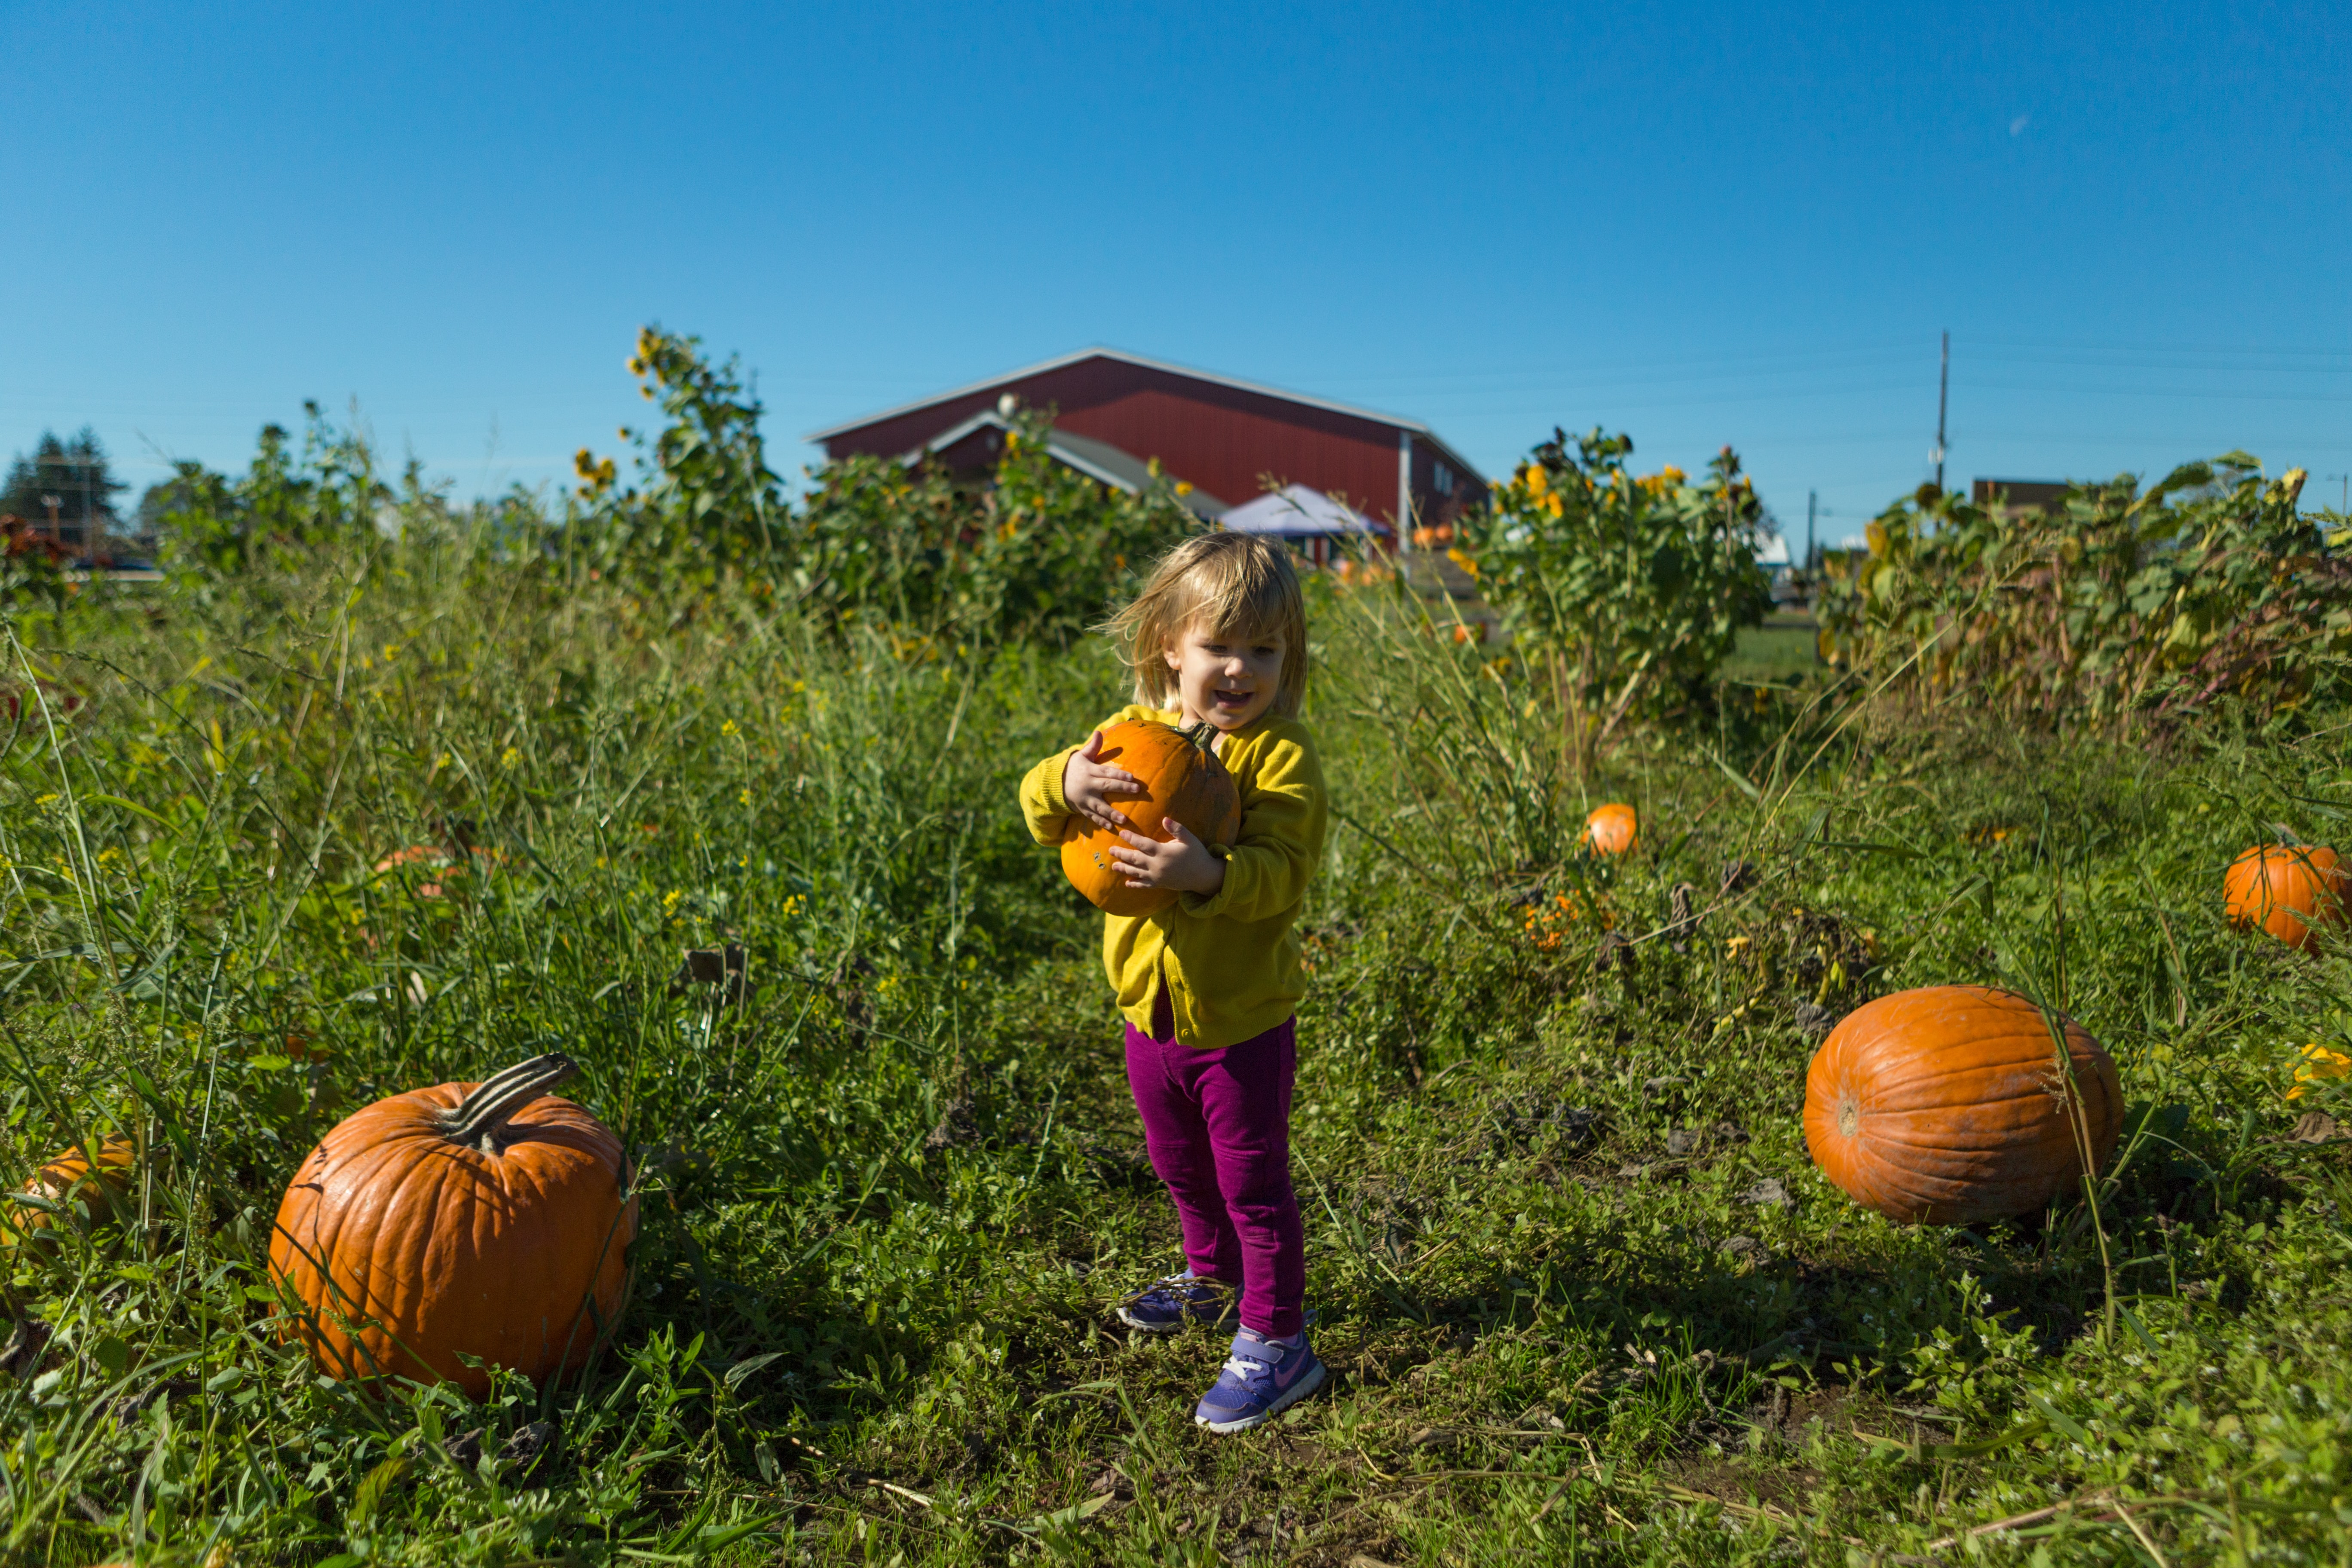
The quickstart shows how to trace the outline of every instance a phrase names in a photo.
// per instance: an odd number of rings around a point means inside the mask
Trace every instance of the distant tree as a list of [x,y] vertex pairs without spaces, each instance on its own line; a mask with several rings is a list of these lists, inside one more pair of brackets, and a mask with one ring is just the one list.
[[5,489],[0,489],[0,512],[20,516],[39,530],[47,531],[54,518],[58,539],[70,548],[84,549],[100,543],[120,522],[111,498],[128,486],[111,475],[105,451],[92,429],[87,426],[67,441],[46,430],[31,458],[19,453],[10,467]]

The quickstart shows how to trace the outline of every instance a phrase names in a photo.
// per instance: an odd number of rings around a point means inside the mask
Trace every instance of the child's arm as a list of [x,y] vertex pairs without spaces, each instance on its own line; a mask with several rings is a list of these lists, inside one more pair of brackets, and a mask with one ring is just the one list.
[[1212,847],[1172,818],[1163,818],[1164,843],[1121,827],[1123,845],[1111,847],[1109,854],[1126,871],[1129,888],[1163,888],[1179,893],[1184,912],[1202,917],[1226,916],[1248,922],[1276,914],[1298,904],[1319,861],[1327,808],[1323,778],[1311,748],[1301,741],[1283,739],[1270,746],[1245,798],[1240,837],[1230,849]]
[[1318,762],[1308,744],[1285,738],[1269,748],[1246,801],[1240,839],[1223,854],[1223,883],[1204,891],[1185,890],[1180,893],[1180,907],[1187,915],[1253,921],[1273,916],[1299,903],[1319,862],[1327,826],[1328,795]]
[[1072,747],[1057,752],[1038,763],[1024,778],[1019,788],[1019,799],[1024,820],[1036,843],[1046,846],[1058,846],[1066,836],[1072,807],[1064,792],[1065,766],[1080,748]]

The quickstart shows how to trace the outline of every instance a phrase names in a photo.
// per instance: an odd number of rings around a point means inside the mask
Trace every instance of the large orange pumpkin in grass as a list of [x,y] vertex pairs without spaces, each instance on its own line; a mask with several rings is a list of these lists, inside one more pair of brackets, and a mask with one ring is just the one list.
[[136,1145],[129,1135],[116,1134],[101,1140],[91,1139],[53,1154],[21,1191],[41,1201],[41,1205],[0,1201],[0,1247],[34,1240],[56,1225],[101,1224],[112,1216],[116,1203],[125,1195],[136,1155]]
[[[1112,799],[1110,805],[1143,836],[1165,843],[1162,818],[1172,818],[1210,844],[1231,845],[1239,834],[1241,811],[1237,786],[1211,748],[1216,731],[1205,723],[1186,731],[1155,721],[1130,721],[1105,727],[1098,759],[1134,774],[1148,794]],[[1171,889],[1129,888],[1126,872],[1108,852],[1123,842],[1112,832],[1074,814],[1061,847],[1062,868],[1072,884],[1097,907],[1119,917],[1149,915],[1174,905],[1177,896]]]
[[1581,842],[1595,854],[1605,857],[1631,852],[1638,847],[1638,819],[1633,806],[1622,803],[1609,803],[1595,808],[1588,816]]
[[2308,947],[2319,924],[2344,925],[2348,901],[2352,901],[2352,873],[2339,866],[2336,852],[2326,847],[2269,845],[2247,848],[2231,863],[2225,876],[2225,910],[2230,921],[2241,930],[2259,928],[2292,948]]
[[2095,1171],[2111,1157],[2119,1133],[2122,1102],[2117,1069],[2098,1042],[2071,1020],[2062,1020],[2072,1075],[2061,1071],[2052,1031],[2040,1008],[2022,995],[1981,986],[1956,985],[1906,990],[1864,1005],[1839,1024],[1814,1056],[1808,1075],[1803,1123],[1809,1150],[1826,1175],[1855,1201],[1899,1222],[1969,1225],[2021,1215],[2080,1193],[2085,1147]]
[[614,1134],[583,1107],[547,1093],[578,1070],[567,1058],[549,1054],[518,1065],[480,1084],[450,1083],[394,1096],[352,1114],[326,1135],[298,1172],[278,1209],[269,1251],[272,1279],[306,1310],[283,1324],[287,1337],[303,1342],[322,1371],[342,1377],[446,1378],[477,1398],[488,1391],[488,1373],[460,1360],[460,1353],[539,1379],[580,1365],[622,1310],[627,1277],[625,1250],[635,1234],[636,1200],[624,1195],[623,1150]]

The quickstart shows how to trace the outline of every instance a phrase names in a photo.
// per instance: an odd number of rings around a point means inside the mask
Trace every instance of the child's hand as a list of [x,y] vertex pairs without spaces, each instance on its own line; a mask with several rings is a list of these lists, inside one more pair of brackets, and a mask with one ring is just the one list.
[[1108,853],[1128,872],[1127,887],[1213,894],[1222,889],[1227,868],[1224,861],[1212,854],[1198,837],[1172,818],[1163,818],[1161,826],[1171,837],[1168,842],[1159,842],[1123,827],[1118,834],[1125,847],[1113,846]]
[[1149,792],[1134,775],[1123,769],[1099,761],[1103,740],[1102,731],[1097,730],[1066,764],[1062,793],[1075,812],[1099,826],[1117,831],[1129,826],[1129,819],[1114,809],[1109,801],[1110,795],[1149,795]]

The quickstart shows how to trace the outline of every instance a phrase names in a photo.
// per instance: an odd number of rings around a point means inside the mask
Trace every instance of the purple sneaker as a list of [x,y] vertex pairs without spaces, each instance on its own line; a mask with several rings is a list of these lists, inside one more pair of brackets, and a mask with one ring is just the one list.
[[1188,1274],[1165,1278],[1120,1302],[1115,1312],[1120,1322],[1149,1334],[1175,1333],[1192,1321],[1214,1328],[1236,1305],[1236,1295],[1226,1284]]
[[1322,1385],[1327,1371],[1301,1335],[1297,1346],[1284,1346],[1244,1329],[1237,1334],[1219,1379],[1196,1407],[1195,1422],[1218,1435],[1244,1431],[1260,1426]]

